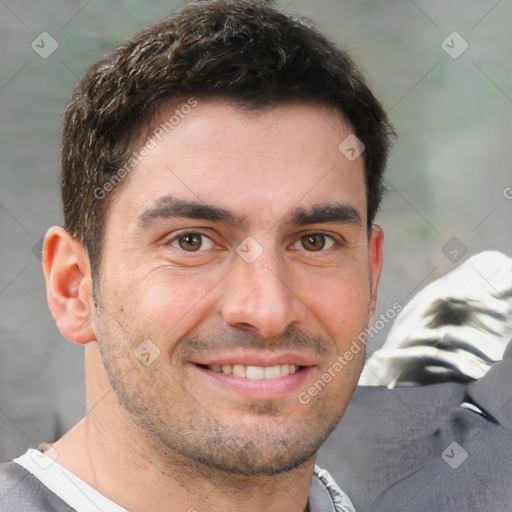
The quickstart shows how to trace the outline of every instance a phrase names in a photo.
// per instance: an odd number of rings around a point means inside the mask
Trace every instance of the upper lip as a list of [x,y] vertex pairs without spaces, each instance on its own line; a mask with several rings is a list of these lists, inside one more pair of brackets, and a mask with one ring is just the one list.
[[311,358],[306,356],[290,352],[279,353],[258,351],[250,353],[246,352],[237,354],[232,353],[226,354],[218,354],[214,356],[206,356],[198,358],[192,361],[195,364],[208,366],[217,365],[236,365],[251,366],[268,367],[287,364],[298,366],[311,366],[315,364]]

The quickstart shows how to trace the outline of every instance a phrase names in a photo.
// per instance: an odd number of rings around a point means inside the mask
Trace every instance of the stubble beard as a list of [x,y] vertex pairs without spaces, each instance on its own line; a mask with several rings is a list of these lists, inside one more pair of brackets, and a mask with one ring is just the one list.
[[[277,475],[297,468],[312,458],[337,424],[344,410],[339,404],[334,404],[335,411],[323,404],[320,397],[309,405],[310,409],[304,415],[304,406],[297,401],[296,407],[300,416],[299,420],[289,421],[281,414],[279,405],[273,400],[248,401],[244,412],[253,420],[242,424],[231,424],[215,412],[215,405],[202,403],[200,396],[195,397],[184,373],[178,375],[174,372],[178,367],[162,357],[147,368],[133,358],[130,350],[124,347],[120,337],[118,342],[99,343],[101,357],[106,374],[119,403],[128,414],[129,420],[134,424],[140,444],[166,458],[170,465],[185,467],[189,470],[211,477],[212,470],[230,475],[251,476]],[[114,336],[106,335],[103,339],[116,340]]]

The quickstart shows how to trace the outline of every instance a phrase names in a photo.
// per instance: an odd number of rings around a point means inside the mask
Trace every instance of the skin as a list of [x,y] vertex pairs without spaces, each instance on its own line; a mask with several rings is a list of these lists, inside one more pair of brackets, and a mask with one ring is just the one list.
[[[297,398],[317,381],[368,325],[374,310],[382,262],[383,231],[376,226],[368,235],[363,157],[350,162],[337,148],[352,130],[339,114],[319,105],[292,104],[247,113],[227,102],[200,101],[197,107],[145,157],[117,189],[108,214],[101,263],[94,290],[86,250],[61,227],[51,228],[46,236],[44,268],[49,306],[63,336],[86,347],[87,412],[85,418],[53,446],[60,456],[57,461],[112,500],[132,511],[188,510],[261,510],[295,512],[306,508],[316,451],[338,422],[357,383],[365,355],[362,350],[305,406]],[[216,374],[197,365],[226,361],[228,357],[265,367],[269,361],[298,359],[306,368],[290,389],[248,391],[226,385]],[[190,209],[176,217],[175,201],[211,205],[230,213],[220,218],[189,218]],[[236,250],[248,236],[255,240],[262,253],[250,264]],[[147,366],[135,354],[144,339],[157,357]],[[319,215],[328,206],[331,217]]]

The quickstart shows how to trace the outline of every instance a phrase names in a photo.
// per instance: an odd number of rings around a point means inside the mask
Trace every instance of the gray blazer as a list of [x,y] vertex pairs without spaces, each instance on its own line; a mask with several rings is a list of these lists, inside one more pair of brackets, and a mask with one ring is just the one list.
[[323,460],[335,478],[351,498],[357,510],[363,512],[478,512],[485,510],[496,512],[512,512],[512,343],[509,343],[502,362],[496,362],[485,376],[471,383],[445,383],[411,388],[358,387],[353,399],[340,423],[323,448]]

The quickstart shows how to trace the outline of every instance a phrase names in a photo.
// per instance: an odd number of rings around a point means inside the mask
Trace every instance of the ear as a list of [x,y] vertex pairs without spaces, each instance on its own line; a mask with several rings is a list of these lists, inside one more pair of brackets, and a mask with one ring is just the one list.
[[92,295],[92,282],[89,259],[86,251],[80,242],[75,239],[68,231],[61,227],[54,226],[47,232],[43,245],[43,256],[42,261],[44,277],[46,282],[47,300],[51,312],[61,333],[70,340],[79,344],[85,344],[96,339],[92,327],[92,321],[94,309],[94,301]]
[[370,278],[371,301],[370,302],[370,314],[372,317],[375,312],[376,308],[378,287],[383,265],[383,250],[384,234],[382,228],[377,225],[373,225],[369,245],[369,256]]

